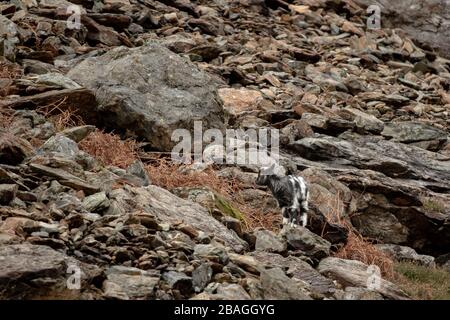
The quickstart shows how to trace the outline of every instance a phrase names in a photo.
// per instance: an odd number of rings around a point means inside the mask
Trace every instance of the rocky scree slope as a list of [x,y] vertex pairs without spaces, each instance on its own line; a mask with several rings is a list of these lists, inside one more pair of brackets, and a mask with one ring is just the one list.
[[[341,222],[345,221],[364,236],[379,243],[378,248],[400,260],[410,260],[432,267],[436,260],[447,267],[450,244],[450,172],[448,130],[450,99],[450,61],[421,47],[396,29],[365,30],[366,11],[353,1],[192,1],[78,0],[72,2],[82,6],[81,29],[69,29],[66,24],[68,0],[18,1],[0,3],[1,68],[0,190],[0,297],[6,299],[33,298],[117,299],[408,299],[407,294],[385,279],[376,290],[367,290],[368,264],[332,256],[347,241],[348,233]],[[153,185],[140,160],[123,167],[106,166],[78,147],[97,127],[145,141],[147,150],[171,151],[171,131],[176,128],[192,129],[194,119],[216,128],[278,128],[281,133],[281,163],[288,169],[305,177],[311,188],[311,219],[308,230],[287,228],[274,232],[265,229],[247,230],[239,219],[228,216],[226,210],[211,209],[204,201],[215,196],[208,188],[185,188],[169,191]],[[269,211],[276,208],[267,191],[255,187],[256,166],[222,166],[217,172],[224,179],[239,179],[246,187],[239,192],[249,205]],[[48,119],[55,115],[76,115],[85,125],[60,128]],[[82,271],[81,290],[67,288],[67,269],[77,265]]]

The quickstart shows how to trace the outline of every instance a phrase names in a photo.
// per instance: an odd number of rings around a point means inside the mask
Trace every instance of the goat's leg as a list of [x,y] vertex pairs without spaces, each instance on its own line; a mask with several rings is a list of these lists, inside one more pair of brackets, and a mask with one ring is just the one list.
[[305,200],[301,202],[301,206],[300,217],[301,225],[304,227],[306,227],[308,218],[308,202],[309,201]]
[[308,217],[306,212],[302,212],[300,219],[300,222],[302,223],[300,223],[302,227],[306,227],[307,223],[307,221]]
[[290,208],[289,210],[290,216],[290,226],[293,227],[295,226],[298,220],[298,209],[294,208]]
[[289,217],[289,213],[286,207],[282,207],[284,208],[281,208],[282,214],[282,224],[284,225],[288,224],[290,220]]

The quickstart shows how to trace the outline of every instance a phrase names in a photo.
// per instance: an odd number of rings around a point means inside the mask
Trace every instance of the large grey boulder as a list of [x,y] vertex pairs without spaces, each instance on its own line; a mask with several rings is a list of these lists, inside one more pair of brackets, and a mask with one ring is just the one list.
[[151,42],[147,45],[137,48],[118,47],[101,56],[88,58],[73,68],[67,75],[79,84],[91,89],[96,93],[98,120],[108,127],[133,131],[137,135],[149,141],[151,146],[160,150],[170,151],[175,144],[171,139],[172,133],[175,129],[193,129],[193,121],[201,120],[204,130],[211,128],[224,129],[224,115],[221,101],[217,94],[217,85],[209,75],[198,69],[195,65],[164,47],[157,42]]

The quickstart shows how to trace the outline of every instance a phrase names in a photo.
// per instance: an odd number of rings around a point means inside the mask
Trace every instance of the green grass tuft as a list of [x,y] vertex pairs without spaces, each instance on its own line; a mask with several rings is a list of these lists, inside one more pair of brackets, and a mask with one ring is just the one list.
[[245,221],[243,213],[239,210],[231,205],[230,202],[221,196],[217,194],[215,194],[215,202],[216,208],[224,214],[232,217],[237,219],[241,221]]
[[408,262],[395,263],[394,269],[398,274],[397,284],[414,299],[427,300],[450,300],[450,272],[449,272],[442,268],[437,267],[435,268],[427,267]]
[[423,207],[428,210],[430,211],[443,213],[444,211],[445,213],[445,205],[442,200],[428,198],[424,200],[423,201]]

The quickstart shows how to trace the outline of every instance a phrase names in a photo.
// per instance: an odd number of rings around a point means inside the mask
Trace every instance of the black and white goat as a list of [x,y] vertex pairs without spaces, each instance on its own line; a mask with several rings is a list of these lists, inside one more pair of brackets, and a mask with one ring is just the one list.
[[283,224],[289,224],[292,226],[299,224],[304,227],[306,226],[307,222],[308,203],[309,193],[307,185],[302,177],[290,175],[282,176],[275,174],[275,164],[273,164],[269,167],[264,167],[260,168],[256,182],[259,185],[264,185],[268,187],[277,201],[278,205],[281,209],[283,217]]

